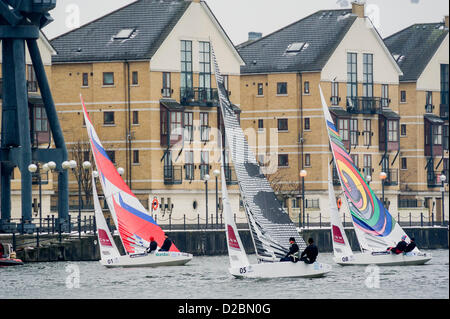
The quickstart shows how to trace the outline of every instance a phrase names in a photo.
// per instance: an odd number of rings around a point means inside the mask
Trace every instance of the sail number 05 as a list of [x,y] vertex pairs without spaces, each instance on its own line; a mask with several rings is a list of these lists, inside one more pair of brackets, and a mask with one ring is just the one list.
[[240,273],[243,274],[247,272],[247,271],[246,267],[242,267],[241,269],[240,267]]

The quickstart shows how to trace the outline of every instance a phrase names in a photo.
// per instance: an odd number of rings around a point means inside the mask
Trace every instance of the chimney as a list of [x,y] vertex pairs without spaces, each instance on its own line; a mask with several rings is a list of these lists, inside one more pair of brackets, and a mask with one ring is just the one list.
[[262,38],[262,33],[256,32],[249,32],[248,35],[248,40],[250,41],[254,41],[259,39]]
[[449,28],[449,15],[446,15],[444,19],[444,23],[446,28]]
[[364,18],[365,16],[365,2],[361,0],[356,1],[352,2],[352,13],[356,15],[356,16],[360,18]]

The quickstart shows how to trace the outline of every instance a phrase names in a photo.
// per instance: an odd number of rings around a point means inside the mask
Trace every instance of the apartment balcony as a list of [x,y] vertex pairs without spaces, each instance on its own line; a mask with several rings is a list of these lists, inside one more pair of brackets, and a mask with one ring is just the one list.
[[214,88],[198,88],[200,87],[192,88],[183,88],[183,86],[180,90],[180,101],[181,105],[188,106],[218,106],[219,101],[218,94],[218,90]]
[[190,181],[194,180],[195,178],[195,168],[194,164],[186,164],[184,165],[185,171],[185,180]]
[[164,184],[167,185],[171,185],[182,184],[182,166],[166,165],[164,167]]
[[[30,92],[38,92],[38,82],[36,81],[27,81],[27,91]],[[0,97],[2,96],[3,90],[3,80],[4,79],[0,78]]]
[[440,117],[444,120],[448,120],[449,118],[449,104],[440,104]]
[[227,185],[234,185],[238,184],[237,179],[237,177],[234,168],[229,165],[225,165],[224,168],[224,172]]
[[398,169],[390,169],[385,173],[387,173],[387,177],[384,182],[384,185],[387,186],[394,186],[398,185],[399,180]]
[[428,187],[442,187],[442,182],[440,178],[440,177],[443,173],[447,178],[448,180],[448,175],[449,171],[448,170],[440,171],[436,171],[428,170],[427,173],[427,183]]
[[388,99],[377,97],[351,97],[347,96],[346,101],[347,112],[354,114],[381,114],[382,108],[385,107],[389,107],[390,103],[390,99]]

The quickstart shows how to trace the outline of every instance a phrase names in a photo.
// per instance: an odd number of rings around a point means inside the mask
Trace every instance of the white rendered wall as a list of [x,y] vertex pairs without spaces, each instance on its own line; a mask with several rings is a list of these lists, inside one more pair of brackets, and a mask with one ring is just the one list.
[[338,82],[347,82],[347,52],[357,53],[357,74],[359,83],[363,83],[363,53],[368,53],[373,54],[373,79],[375,84],[399,84],[399,72],[401,72],[396,65],[391,55],[384,46],[381,40],[374,29],[371,23],[366,23],[366,19],[357,18],[322,70],[321,77],[321,81],[331,81],[334,79]]
[[[193,72],[199,72],[199,41],[206,41],[211,43],[213,47],[220,67],[221,73],[232,75],[240,75],[240,65],[243,63],[237,54],[235,49],[229,44],[224,35],[218,26],[213,20],[209,14],[207,8],[202,4],[196,3],[192,3],[169,35],[152,58],[150,64],[151,71],[181,72],[181,40],[191,40],[193,45],[192,49],[193,57]],[[214,68],[210,71],[214,72]]]
[[440,69],[440,64],[449,64],[449,36],[448,33],[446,37],[443,41],[433,57],[428,64],[422,73],[417,82],[417,90],[432,91],[438,92],[441,90],[440,75],[441,70]]

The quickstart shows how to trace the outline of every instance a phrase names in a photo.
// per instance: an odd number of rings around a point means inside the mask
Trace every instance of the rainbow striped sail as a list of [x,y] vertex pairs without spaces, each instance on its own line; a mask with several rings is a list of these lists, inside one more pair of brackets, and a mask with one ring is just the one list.
[[[142,205],[138,199],[133,193],[117,171],[107,154],[99,139],[85,106],[82,96],[80,95],[84,117],[91,147],[106,201],[117,228],[122,242],[126,252],[130,254],[142,253],[149,245],[150,237],[154,237],[160,248],[165,240],[164,232]],[[180,252],[173,243],[169,251]]]
[[362,251],[379,251],[395,245],[406,234],[375,194],[354,164],[352,159],[346,150],[341,138],[331,116],[322,91],[319,85],[325,121],[334,160],[342,188],[352,217],[352,220]]

